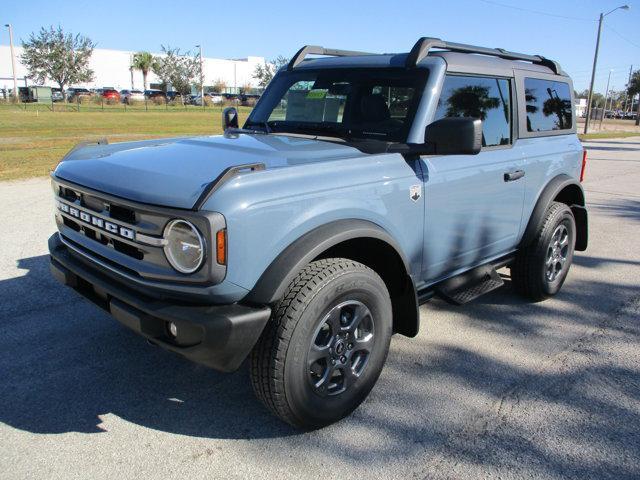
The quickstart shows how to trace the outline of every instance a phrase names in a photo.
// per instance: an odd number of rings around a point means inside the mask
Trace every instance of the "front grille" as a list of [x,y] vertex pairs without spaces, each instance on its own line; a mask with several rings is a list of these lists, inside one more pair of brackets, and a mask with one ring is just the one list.
[[[212,246],[213,232],[226,228],[223,215],[213,212],[196,212],[188,210],[161,207],[135,202],[84,187],[59,179],[55,175],[52,179],[57,205],[56,220],[60,234],[66,242],[72,243],[78,252],[92,259],[98,259],[120,273],[135,272],[138,277],[150,280],[196,284],[221,282],[226,272],[226,266],[212,265],[211,258],[215,258]],[[163,233],[168,222],[176,218],[183,218],[193,223],[203,235],[207,249],[203,268],[189,275],[177,272],[169,263],[164,252]]]

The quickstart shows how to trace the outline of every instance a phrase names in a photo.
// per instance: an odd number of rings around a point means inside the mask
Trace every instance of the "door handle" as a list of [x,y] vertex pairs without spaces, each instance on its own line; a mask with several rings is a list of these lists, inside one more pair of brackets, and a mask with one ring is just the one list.
[[504,173],[504,181],[507,182],[514,181],[524,177],[525,173],[523,170],[514,170],[516,171],[508,172]]

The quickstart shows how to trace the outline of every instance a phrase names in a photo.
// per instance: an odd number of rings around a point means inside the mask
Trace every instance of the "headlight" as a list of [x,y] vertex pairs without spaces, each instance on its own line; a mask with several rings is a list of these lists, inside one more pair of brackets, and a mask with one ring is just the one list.
[[164,249],[167,259],[174,269],[179,272],[187,274],[195,272],[202,264],[204,259],[205,245],[204,241],[201,235],[194,225],[185,220],[176,219],[169,222],[165,228],[164,233],[164,238],[166,242]]

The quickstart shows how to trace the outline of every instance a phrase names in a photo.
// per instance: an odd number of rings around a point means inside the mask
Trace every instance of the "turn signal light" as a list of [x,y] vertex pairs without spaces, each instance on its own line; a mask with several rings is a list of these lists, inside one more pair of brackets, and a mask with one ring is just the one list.
[[226,229],[221,229],[216,234],[216,260],[218,264],[222,265],[226,265],[227,259],[226,233]]
[[585,173],[587,158],[587,150],[585,149],[583,149],[583,153],[581,170],[580,177],[580,182],[583,182]]

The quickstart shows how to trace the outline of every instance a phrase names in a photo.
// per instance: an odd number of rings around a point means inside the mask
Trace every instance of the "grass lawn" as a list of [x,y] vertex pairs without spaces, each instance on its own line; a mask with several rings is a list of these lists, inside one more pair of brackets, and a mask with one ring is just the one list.
[[[151,108],[148,112],[143,110],[125,112],[122,106],[111,108],[105,106],[104,112],[100,108],[53,112],[46,106],[37,106],[32,104],[25,110],[21,107],[9,105],[0,105],[0,180],[8,180],[47,175],[68,150],[80,141],[105,137],[111,142],[126,141],[175,136],[210,134],[218,134],[222,132],[220,107],[209,107],[205,109],[190,106],[188,110],[178,107],[166,109],[162,107]],[[251,109],[247,107],[240,107],[240,123],[244,121]]]
[[640,133],[636,132],[612,131],[604,131],[602,132],[591,133],[585,134],[578,134],[581,141],[599,139],[618,138],[624,138],[631,137],[640,136]]
[[[91,105],[81,105],[79,112],[71,109],[65,112],[65,105],[55,105],[63,111],[52,112],[49,105],[27,104],[27,108],[0,103],[0,181],[47,175],[62,157],[77,143],[84,140],[106,138],[111,142],[138,140],[165,137],[222,133],[221,120],[221,107],[187,107],[171,107],[148,105],[148,111],[142,106],[125,110],[122,105],[109,106]],[[613,130],[580,135],[580,140],[640,136],[639,132]],[[247,107],[240,107],[240,124],[244,121],[251,109]],[[623,125],[628,128],[631,122]]]

